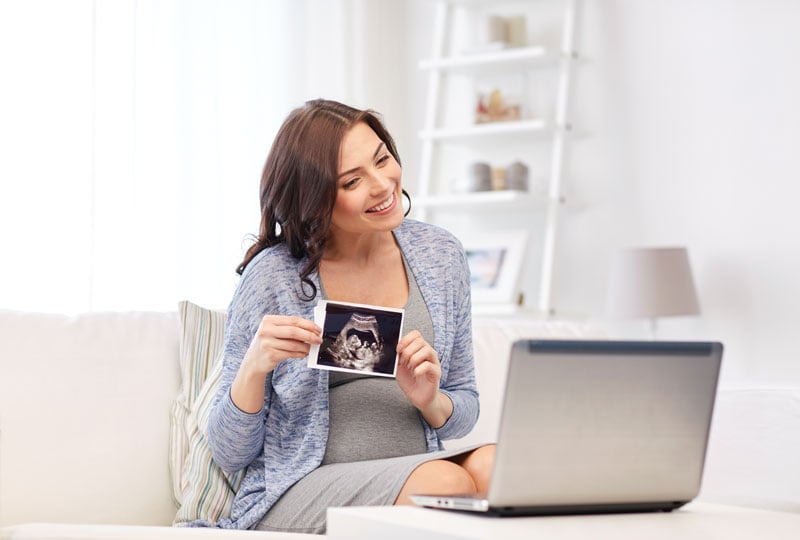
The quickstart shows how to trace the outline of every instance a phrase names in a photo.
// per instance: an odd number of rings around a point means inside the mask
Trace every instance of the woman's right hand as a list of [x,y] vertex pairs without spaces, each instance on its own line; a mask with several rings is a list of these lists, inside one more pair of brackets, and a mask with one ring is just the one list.
[[312,344],[322,344],[321,328],[310,320],[292,316],[266,315],[262,320],[256,333],[252,340],[243,360],[243,368],[246,363],[250,369],[265,376],[276,368],[278,363],[289,358],[301,358],[307,355]]
[[231,397],[235,405],[244,412],[257,413],[262,409],[264,397],[264,382],[267,376],[281,361],[291,358],[301,358],[307,355],[312,344],[322,344],[321,328],[310,320],[292,316],[266,315],[262,320],[257,331],[250,344],[231,388]]

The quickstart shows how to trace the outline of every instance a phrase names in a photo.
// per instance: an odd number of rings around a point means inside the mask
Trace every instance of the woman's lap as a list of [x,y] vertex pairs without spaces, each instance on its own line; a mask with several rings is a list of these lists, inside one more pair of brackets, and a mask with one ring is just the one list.
[[452,458],[474,450],[477,446],[457,450],[443,451],[384,459],[345,463],[337,463],[321,466],[293,485],[275,504],[257,526],[258,530],[314,533],[321,534],[325,532],[327,507],[348,506],[381,506],[393,504],[410,474],[423,463],[434,460]]

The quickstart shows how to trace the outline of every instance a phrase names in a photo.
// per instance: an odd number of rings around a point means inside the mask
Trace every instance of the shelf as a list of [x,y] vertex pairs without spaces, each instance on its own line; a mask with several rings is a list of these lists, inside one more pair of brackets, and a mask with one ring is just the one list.
[[450,139],[500,135],[505,134],[512,134],[546,132],[547,128],[547,124],[544,120],[536,119],[531,119],[527,120],[498,122],[479,124],[458,128],[443,128],[430,131],[424,131],[420,133],[420,138],[433,140],[440,139]]
[[[568,105],[573,68],[577,66],[579,57],[574,48],[577,4],[575,0],[564,0],[555,12],[550,6],[540,11],[535,0],[520,1],[510,16],[523,16],[527,24],[534,23],[536,34],[548,41],[519,47],[500,42],[483,43],[468,24],[479,23],[487,13],[498,11],[500,17],[506,16],[506,8],[500,8],[497,0],[437,0],[432,48],[428,57],[420,59],[418,66],[428,79],[424,126],[418,134],[422,146],[418,190],[410,206],[415,218],[434,223],[455,223],[466,238],[478,230],[492,234],[501,233],[499,224],[511,221],[535,236],[533,259],[525,263],[525,279],[520,280],[517,302],[512,304],[491,303],[494,297],[473,294],[473,314],[487,317],[506,316],[551,318],[554,313],[552,298],[560,215],[566,203],[562,186],[567,145],[573,137]],[[529,190],[465,192],[456,188],[477,185],[467,177],[452,179],[453,172],[475,162],[505,163],[512,159],[535,164],[536,175],[547,178],[529,178]],[[492,118],[526,117],[519,120],[476,123],[479,96],[495,88],[519,105],[519,114],[493,114]],[[529,263],[538,264],[538,274],[526,270]],[[532,292],[532,278],[538,278],[537,295]],[[492,218],[490,224],[478,218],[484,213]],[[560,25],[560,36],[550,31]]]
[[535,193],[512,190],[504,190],[500,191],[492,191],[452,194],[413,198],[412,206],[434,209],[460,209],[477,206],[483,207],[490,206],[503,207],[524,206],[528,207],[535,206],[545,207],[546,193]]
[[436,59],[424,60],[419,63],[419,67],[424,70],[481,71],[491,68],[504,68],[517,67],[524,69],[556,60],[559,55],[537,46],[538,47],[511,48],[494,51],[478,52],[471,54],[463,54]]

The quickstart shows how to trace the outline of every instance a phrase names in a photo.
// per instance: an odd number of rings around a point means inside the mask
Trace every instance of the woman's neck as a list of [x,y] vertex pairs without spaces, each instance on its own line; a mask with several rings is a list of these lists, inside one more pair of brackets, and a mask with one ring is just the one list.
[[348,241],[339,236],[327,246],[319,267],[319,278],[325,292],[329,300],[403,308],[408,298],[408,281],[403,263],[401,251],[391,232],[373,234],[368,238],[361,237]]
[[366,264],[376,259],[380,259],[390,253],[394,253],[398,248],[394,236],[391,231],[356,234],[337,233],[328,240],[323,255],[323,261],[343,263],[350,262],[360,264]]

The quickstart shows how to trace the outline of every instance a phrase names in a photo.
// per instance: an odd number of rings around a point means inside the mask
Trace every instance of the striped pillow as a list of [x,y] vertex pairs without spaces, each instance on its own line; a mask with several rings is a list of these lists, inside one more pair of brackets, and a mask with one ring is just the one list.
[[182,387],[172,407],[169,463],[172,481],[173,496],[179,508],[173,524],[178,525],[197,520],[213,523],[229,515],[231,504],[241,479],[241,471],[227,476],[213,461],[207,439],[207,422],[222,370],[222,346],[224,337],[225,313],[203,308],[187,301],[179,302],[179,314],[181,334],[180,349],[180,360]]

